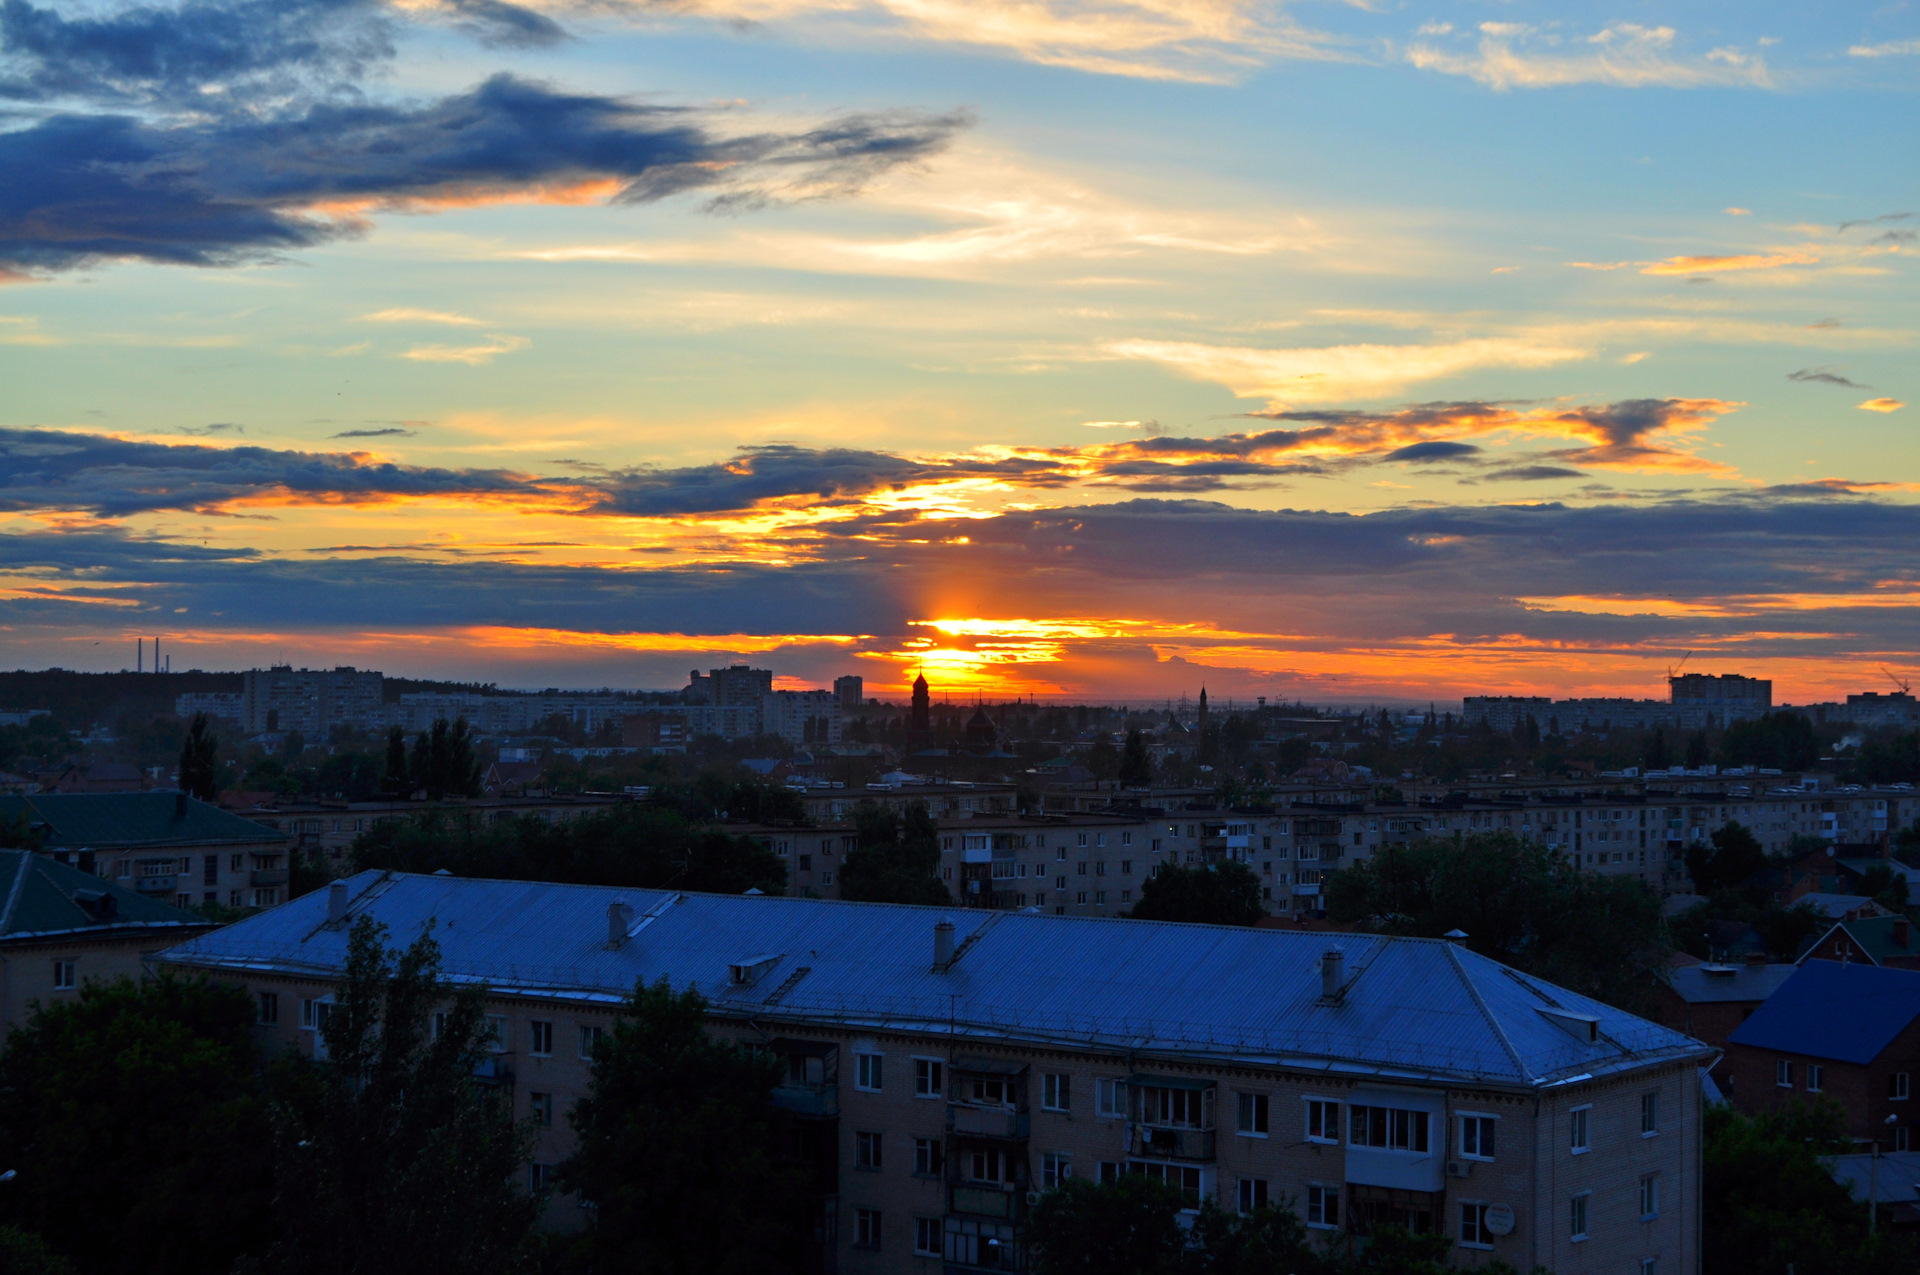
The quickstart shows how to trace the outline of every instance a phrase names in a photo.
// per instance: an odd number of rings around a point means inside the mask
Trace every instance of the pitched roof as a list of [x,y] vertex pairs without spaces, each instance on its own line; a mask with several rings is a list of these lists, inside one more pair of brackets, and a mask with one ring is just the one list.
[[0,850],[0,940],[104,929],[202,927],[211,924],[198,915],[143,896],[113,883],[27,850]]
[[31,820],[45,824],[45,846],[63,848],[102,848],[284,841],[285,835],[181,793],[163,791],[138,793],[0,795],[0,820],[10,820],[23,813]]
[[[1852,939],[1854,948],[1876,964],[1883,964],[1891,958],[1920,956],[1920,928],[1910,923],[1904,915],[1891,914],[1840,921],[1828,930],[1819,933],[1807,940],[1795,959],[1804,963],[1816,951],[1842,932]],[[1904,932],[1905,942],[1900,941]]]
[[1731,1043],[1859,1064],[1871,1063],[1920,1013],[1920,971],[1884,968],[1861,964],[1809,959],[1798,968],[1729,1038]]
[[[525,994],[616,1004],[641,980],[697,987],[721,1015],[918,1031],[1188,1057],[1255,1060],[1354,1075],[1389,1075],[1529,1088],[1707,1054],[1707,1048],[1683,1035],[1521,974],[1445,941],[791,898],[734,896],[369,872],[347,879],[353,914],[372,916],[404,943],[432,924],[449,977]],[[318,891],[168,951],[160,959],[194,967],[269,970],[334,978],[344,962],[347,930],[325,925],[327,891]],[[1321,1003],[1320,958],[1330,948],[1343,953],[1348,988],[1336,1004]],[[944,973],[933,968],[934,926],[943,916],[954,922],[957,958]],[[751,986],[733,986],[728,965],[771,952],[780,955]],[[619,949],[608,946],[609,907],[628,903],[637,918]],[[1546,1011],[1594,1017],[1600,1030],[1593,1044],[1557,1023]]]
[[1763,1001],[1792,975],[1796,967],[1790,964],[1749,965],[1741,964],[1695,964],[1674,968],[1670,973],[1671,985],[1676,994],[1689,1004]]

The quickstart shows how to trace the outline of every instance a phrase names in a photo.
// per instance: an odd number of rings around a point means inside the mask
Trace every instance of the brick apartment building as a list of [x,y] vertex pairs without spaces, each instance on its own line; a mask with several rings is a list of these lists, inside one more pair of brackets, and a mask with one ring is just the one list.
[[[449,978],[485,983],[499,1043],[495,1076],[541,1127],[528,1174],[537,1183],[573,1149],[565,1113],[588,1089],[592,1044],[638,979],[698,988],[711,1001],[711,1030],[784,1057],[790,1078],[777,1095],[818,1149],[820,1269],[847,1272],[1023,1272],[1027,1221],[1040,1194],[1064,1177],[1146,1173],[1230,1208],[1285,1200],[1327,1244],[1345,1244],[1382,1220],[1449,1234],[1468,1266],[1496,1258],[1565,1275],[1699,1269],[1700,1067],[1711,1051],[1690,1039],[1438,941],[787,898],[690,894],[367,872],[161,954],[163,964],[245,984],[259,1002],[263,1045],[310,1051],[355,919],[367,915],[404,937],[433,922]],[[549,1221],[578,1224],[577,1207],[558,1200]]]
[[1816,1096],[1836,1100],[1846,1109],[1850,1134],[1861,1144],[1879,1140],[1884,1150],[1916,1149],[1913,1079],[1920,1070],[1920,972],[1829,960],[1807,960],[1729,1037],[1725,1059],[1716,1076],[1725,1075],[1727,1097],[1748,1114]]

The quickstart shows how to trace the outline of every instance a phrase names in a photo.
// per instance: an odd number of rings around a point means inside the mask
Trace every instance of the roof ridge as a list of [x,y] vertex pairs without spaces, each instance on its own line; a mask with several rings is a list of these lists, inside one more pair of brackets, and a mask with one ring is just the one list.
[[1447,943],[1448,958],[1465,988],[1509,1058],[1514,1063],[1516,1071],[1523,1082],[1532,1083],[1536,1078],[1530,1075],[1522,1057],[1466,970],[1464,962],[1460,958],[1457,944]]

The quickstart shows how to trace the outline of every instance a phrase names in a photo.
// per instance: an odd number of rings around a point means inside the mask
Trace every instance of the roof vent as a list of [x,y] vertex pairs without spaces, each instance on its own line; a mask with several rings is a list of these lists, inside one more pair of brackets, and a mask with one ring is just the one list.
[[330,884],[328,895],[327,926],[337,926],[343,924],[347,917],[349,906],[349,887],[345,881],[337,880]]
[[634,918],[633,909],[625,901],[615,901],[608,906],[608,947],[617,949],[624,945]]
[[1442,936],[1447,941],[1457,945],[1464,944],[1469,937],[1468,933],[1456,928],[1449,931]]
[[1594,1015],[1574,1012],[1553,1007],[1537,1007],[1540,1014],[1556,1026],[1567,1032],[1581,1042],[1590,1044],[1598,1042],[1600,1019]]
[[955,951],[955,927],[951,919],[944,916],[934,925],[934,969],[943,973],[952,963]]
[[780,954],[767,954],[748,957],[729,964],[729,980],[732,986],[743,987],[752,986],[764,975],[772,970],[782,958]]
[[1321,1000],[1328,1003],[1337,1002],[1343,995],[1345,984],[1343,952],[1336,948],[1329,948],[1324,952],[1320,962],[1321,982]]

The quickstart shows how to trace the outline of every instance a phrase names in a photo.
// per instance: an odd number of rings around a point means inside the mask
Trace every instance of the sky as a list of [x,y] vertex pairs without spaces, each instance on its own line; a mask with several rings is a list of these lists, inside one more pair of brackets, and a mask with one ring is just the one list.
[[747,660],[802,688],[851,672],[890,695],[923,669],[938,692],[1067,700],[1195,696],[1422,703],[1481,693],[1664,697],[1668,667],[1772,677],[1777,702],[1828,700],[1920,675],[1920,140],[1920,5],[1893,3],[1143,0],[189,0],[176,4],[0,2],[0,666],[122,669],[156,635],[177,669],[340,664],[517,686],[678,687],[690,669]]

